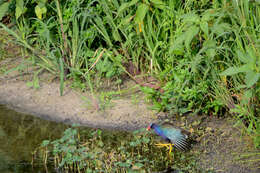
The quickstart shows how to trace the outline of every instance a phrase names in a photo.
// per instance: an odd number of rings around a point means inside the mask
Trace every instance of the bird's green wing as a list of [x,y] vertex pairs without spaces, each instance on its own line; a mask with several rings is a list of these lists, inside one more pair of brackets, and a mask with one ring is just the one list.
[[162,130],[164,134],[174,145],[177,149],[181,150],[185,150],[189,148],[189,142],[187,140],[188,136],[182,133],[181,129],[179,129],[172,127],[171,127],[166,126],[162,127]]

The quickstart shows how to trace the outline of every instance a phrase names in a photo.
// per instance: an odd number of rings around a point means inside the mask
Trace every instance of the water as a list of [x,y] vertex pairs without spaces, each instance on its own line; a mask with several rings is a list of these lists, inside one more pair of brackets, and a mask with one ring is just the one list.
[[[2,105],[0,105],[0,172],[3,173],[15,172],[19,173],[42,172],[47,172],[42,165],[36,167],[32,167],[31,163],[32,159],[32,154],[35,149],[40,145],[41,141],[48,139],[49,140],[55,139],[60,137],[65,129],[69,127],[63,124],[44,120],[33,116],[20,113],[14,111],[9,109]],[[36,163],[37,166],[41,163]]]

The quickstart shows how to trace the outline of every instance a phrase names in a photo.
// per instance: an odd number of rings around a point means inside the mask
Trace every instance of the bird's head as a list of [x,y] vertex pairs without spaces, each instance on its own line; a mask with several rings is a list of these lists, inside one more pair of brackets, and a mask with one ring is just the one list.
[[154,128],[154,123],[151,123],[147,128],[147,130],[150,130]]

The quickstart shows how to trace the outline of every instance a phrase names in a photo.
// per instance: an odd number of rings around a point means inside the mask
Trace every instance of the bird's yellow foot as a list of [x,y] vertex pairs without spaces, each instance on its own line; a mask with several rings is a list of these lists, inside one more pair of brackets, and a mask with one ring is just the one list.
[[169,147],[169,155],[171,153],[173,144],[167,143],[169,144],[165,144],[159,143],[160,144],[155,144],[156,146],[161,147]]

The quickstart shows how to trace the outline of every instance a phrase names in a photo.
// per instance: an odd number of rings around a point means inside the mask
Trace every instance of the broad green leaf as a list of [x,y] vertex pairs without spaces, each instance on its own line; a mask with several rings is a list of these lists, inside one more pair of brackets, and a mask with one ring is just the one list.
[[196,14],[192,12],[193,13],[189,13],[182,16],[183,20],[183,23],[194,23],[199,24],[200,22],[200,17]]
[[206,11],[202,14],[201,20],[206,22],[210,20],[211,14],[212,13],[208,10]]
[[235,88],[240,89],[247,88],[247,86],[245,85],[239,85]]
[[41,4],[37,5],[35,8],[35,11],[37,18],[41,20],[42,19],[42,15],[46,13],[47,11],[46,7],[43,5],[39,5]]
[[145,16],[149,8],[149,6],[145,4],[140,4],[142,5],[139,5],[137,10],[136,13],[136,18],[135,19],[137,23],[142,23]]
[[204,59],[202,58],[204,57],[199,54],[198,54],[195,56],[194,57],[191,62],[191,71],[195,73],[198,71],[199,67],[198,65],[200,64],[202,59]]
[[165,5],[163,1],[159,0],[151,0],[151,1],[156,8],[164,9],[165,7]]
[[246,90],[243,95],[241,101],[242,104],[248,104],[249,103],[251,98],[252,98],[253,94],[251,89],[247,90]]
[[183,55],[184,51],[184,47],[183,43],[186,38],[186,37],[185,33],[182,33],[182,34],[178,36],[176,40],[172,41],[170,49],[170,53],[173,53],[177,55]]
[[176,55],[183,55],[184,53],[184,46],[182,45],[176,45],[169,51],[172,53]]
[[215,48],[216,46],[216,41],[214,40],[208,40],[203,43],[203,47],[208,48]]
[[49,145],[50,143],[50,141],[48,140],[44,140],[43,142],[42,140],[41,147],[45,147]]
[[216,41],[214,40],[208,40],[206,41],[205,41],[203,45],[203,49],[205,49],[206,55],[211,58],[213,58],[216,54],[215,47],[216,49]]
[[16,7],[16,11],[15,16],[16,14],[16,19],[18,19],[22,14],[22,9],[20,7]]
[[232,75],[242,72],[246,72],[250,70],[249,66],[246,64],[240,67],[230,67],[224,71],[219,74],[221,75]]
[[113,30],[112,34],[115,41],[121,41],[121,39],[117,29],[116,29],[114,30]]
[[245,63],[249,63],[250,59],[249,61],[249,58],[245,57],[247,56],[239,50],[237,50],[236,53],[239,60]]
[[8,11],[9,3],[11,2],[6,2],[0,5],[0,22],[4,16],[5,16],[7,11]]
[[245,80],[245,82],[248,88],[254,86],[252,85],[256,84],[259,79],[260,75],[260,73],[256,73],[255,71],[251,70],[250,71],[246,73]]
[[17,20],[23,13],[24,11],[24,1],[22,0],[16,0],[16,7],[15,14]]
[[38,3],[39,5],[39,3],[44,4],[48,1],[46,0],[32,0]]
[[125,25],[129,25],[130,21],[131,21],[132,17],[133,16],[129,15],[121,19],[121,23],[120,21],[119,27],[120,29],[120,26]]
[[251,48],[251,44],[249,48],[249,46],[246,46],[246,50],[248,55],[248,58],[250,62],[252,68],[254,68],[255,64],[256,64],[256,60],[257,58],[256,53],[252,47]]
[[207,37],[208,37],[209,32],[208,27],[208,23],[205,21],[201,21],[200,23],[200,27],[203,32],[204,32]]
[[118,9],[118,15],[122,15],[120,14],[122,13],[131,6],[136,4],[136,2],[137,4],[139,0],[132,0],[131,2],[123,3]]
[[196,26],[193,26],[189,28],[185,33],[186,37],[185,42],[185,46],[187,50],[190,50],[190,44],[193,38],[198,34],[199,30],[200,29]]
[[159,4],[164,5],[164,2],[160,0],[149,0],[154,4]]
[[211,58],[214,58],[216,54],[216,53],[215,49],[208,49],[206,52],[207,56]]
[[133,1],[129,2],[129,7],[133,5],[136,5],[137,2],[141,0],[131,0]]
[[206,21],[207,22],[211,20],[213,18],[211,17],[218,16],[219,16],[219,12],[215,9],[210,9],[206,10],[202,15],[201,18],[202,21]]
[[118,11],[118,15],[121,15],[122,11],[123,13],[125,9],[126,10],[129,6],[129,3],[124,3],[119,7]]
[[215,23],[212,28],[212,32],[216,34],[218,36],[222,35],[226,32],[230,32],[232,31],[232,27],[231,29],[230,24],[226,23]]
[[120,162],[118,165],[121,167],[126,167],[126,168],[131,166],[132,165],[128,163],[124,163]]

